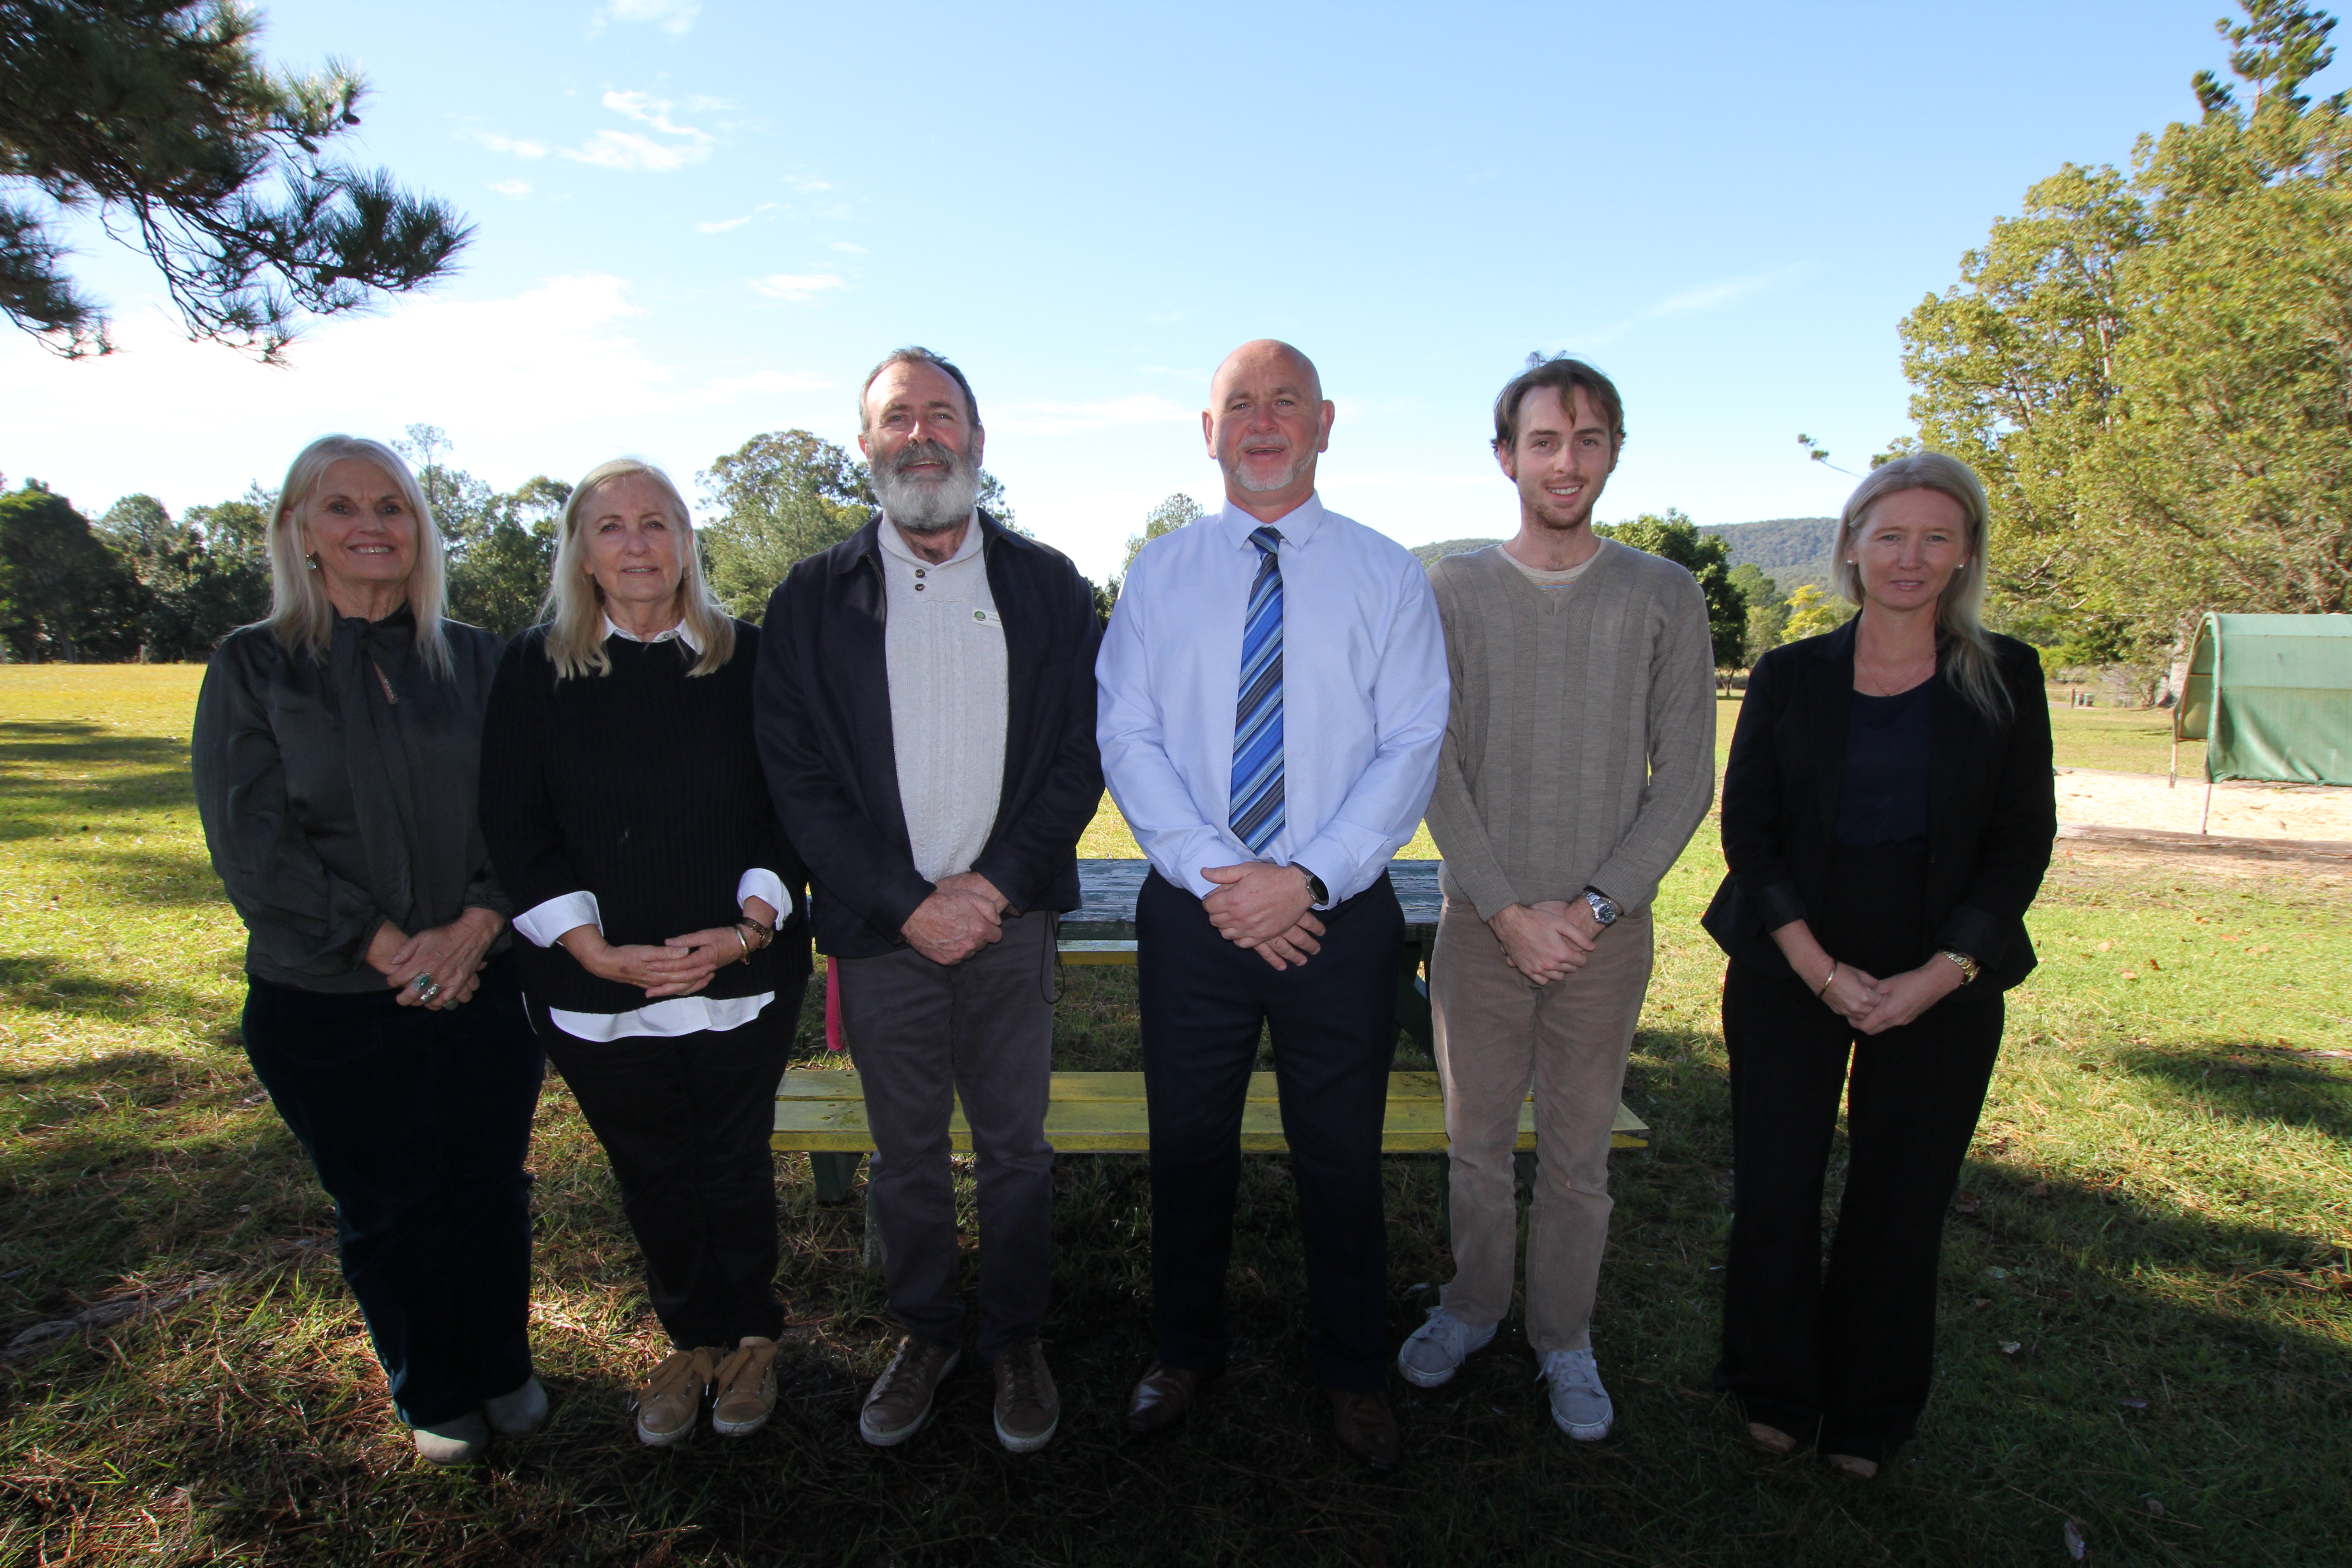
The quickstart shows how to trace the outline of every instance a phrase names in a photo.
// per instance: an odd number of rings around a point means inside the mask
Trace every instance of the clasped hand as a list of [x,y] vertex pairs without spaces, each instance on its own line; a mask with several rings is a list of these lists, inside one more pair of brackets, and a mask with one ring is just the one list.
[[[749,956],[742,934],[735,926],[710,928],[667,939],[663,944],[610,944],[596,926],[583,925],[563,933],[560,942],[591,973],[608,981],[641,987],[650,1001],[688,994],[706,987],[719,967]],[[754,898],[745,901],[744,913],[765,923],[772,923],[777,912],[762,900]]]
[[1220,888],[1201,901],[1221,937],[1255,952],[1278,971],[1304,963],[1319,950],[1319,938],[1326,932],[1323,923],[1311,912],[1312,900],[1306,871],[1295,866],[1278,866],[1265,861],[1202,869],[1202,875]]
[[[369,946],[364,962],[384,975],[400,1005],[454,1008],[472,997],[478,986],[478,972],[485,952],[503,927],[503,918],[488,909],[469,907],[453,922],[409,935],[388,921],[380,925]],[[429,998],[414,982],[419,974],[428,974],[436,989]]]
[[943,966],[961,963],[988,944],[1002,941],[1002,920],[1010,904],[986,877],[971,871],[942,878],[902,927],[902,935],[920,954]]
[[1822,1000],[1864,1035],[1874,1036],[1911,1023],[1966,981],[1958,966],[1937,954],[1921,967],[1879,981],[1851,964],[1839,963]]
[[1584,900],[1549,900],[1507,906],[1486,923],[1502,947],[1507,963],[1536,985],[1546,984],[1585,964],[1595,949],[1601,928]]

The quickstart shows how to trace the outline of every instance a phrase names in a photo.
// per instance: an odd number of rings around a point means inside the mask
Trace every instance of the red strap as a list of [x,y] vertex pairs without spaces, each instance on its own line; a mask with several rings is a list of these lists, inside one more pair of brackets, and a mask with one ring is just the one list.
[[835,958],[828,954],[825,958],[825,989],[824,1010],[825,1041],[828,1049],[839,1053],[845,1047],[843,1037],[837,970]]

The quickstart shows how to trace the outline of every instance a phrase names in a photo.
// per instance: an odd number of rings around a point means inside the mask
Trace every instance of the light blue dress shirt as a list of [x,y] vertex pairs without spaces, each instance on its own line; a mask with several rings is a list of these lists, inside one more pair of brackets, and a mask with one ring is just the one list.
[[[1302,866],[1321,879],[1335,902],[1368,889],[1417,829],[1431,795],[1448,717],[1449,682],[1441,623],[1424,568],[1402,545],[1326,508],[1316,495],[1272,524],[1283,536],[1286,826],[1262,858]],[[1228,826],[1244,616],[1261,554],[1248,538],[1260,521],[1231,506],[1147,543],[1127,574],[1098,657],[1098,740],[1108,784],[1139,846],[1163,877],[1204,899],[1217,889],[1202,870],[1256,859]]]

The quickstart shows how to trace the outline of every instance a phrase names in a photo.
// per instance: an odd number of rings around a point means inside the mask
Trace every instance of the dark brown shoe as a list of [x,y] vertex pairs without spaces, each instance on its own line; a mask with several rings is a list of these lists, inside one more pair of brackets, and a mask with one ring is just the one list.
[[1397,1423],[1383,1394],[1328,1390],[1334,1409],[1335,1433],[1340,1444],[1377,1470],[1394,1468],[1400,1458],[1401,1441]]
[[1172,1367],[1155,1362],[1134,1388],[1126,1417],[1129,1432],[1145,1436],[1166,1431],[1182,1420],[1192,1405],[1202,1386],[1211,1375],[1191,1368]]

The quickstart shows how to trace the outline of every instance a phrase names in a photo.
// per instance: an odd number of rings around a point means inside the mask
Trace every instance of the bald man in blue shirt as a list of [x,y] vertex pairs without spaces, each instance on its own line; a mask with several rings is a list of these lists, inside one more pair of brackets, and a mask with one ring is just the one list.
[[1154,868],[1138,900],[1139,982],[1151,1149],[1157,1362],[1135,1388],[1128,1419],[1132,1431],[1162,1431],[1182,1418],[1228,1349],[1223,1297],[1239,1170],[1239,1129],[1262,1026],[1269,1028],[1300,1214],[1313,1325],[1307,1348],[1343,1444],[1378,1468],[1396,1462],[1398,1432],[1382,1391],[1389,1353],[1380,1147],[1394,1038],[1393,977],[1403,920],[1385,867],[1414,833],[1432,793],[1450,690],[1441,626],[1426,574],[1408,550],[1321,505],[1314,479],[1334,418],[1313,363],[1291,345],[1265,339],[1236,349],[1216,372],[1202,434],[1224,474],[1226,507],[1146,546],[1129,571],[1098,658],[1098,735],[1108,784]]

